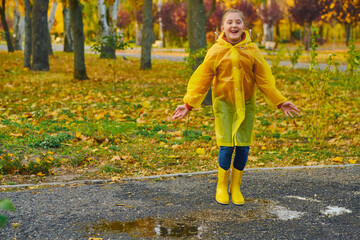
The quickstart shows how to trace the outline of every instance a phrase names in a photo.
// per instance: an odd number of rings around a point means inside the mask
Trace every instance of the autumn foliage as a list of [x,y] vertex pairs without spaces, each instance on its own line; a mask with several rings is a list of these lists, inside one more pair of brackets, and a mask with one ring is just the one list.
[[[181,73],[185,71],[184,64],[162,60],[154,61],[153,68],[147,71],[138,71],[139,59],[116,59],[117,71],[115,80],[117,87],[114,92],[112,62],[93,55],[86,55],[86,62],[90,80],[83,82],[74,81],[72,75],[72,56],[64,53],[58,53],[50,59],[51,70],[46,73],[33,72],[22,68],[21,52],[12,53],[0,52],[1,77],[0,86],[0,128],[1,160],[5,159],[12,170],[5,171],[4,165],[0,165],[1,174],[14,173],[35,174],[39,177],[72,173],[80,174],[89,178],[103,176],[141,176],[146,175],[211,170],[216,169],[218,148],[215,144],[214,121],[211,106],[198,109],[191,112],[190,116],[182,121],[170,121],[175,106],[181,104],[188,79]],[[248,167],[310,165],[356,163],[359,157],[360,129],[358,118],[358,91],[355,85],[348,84],[344,79],[352,80],[344,73],[331,73],[328,77],[325,93],[322,98],[328,104],[318,117],[323,120],[323,126],[326,131],[319,140],[312,138],[313,125],[310,117],[316,109],[313,101],[316,96],[309,96],[307,78],[315,75],[309,75],[307,70],[293,70],[280,68],[276,76],[279,89],[302,109],[302,115],[295,119],[286,118],[279,110],[271,109],[267,106],[260,92],[257,96],[258,107],[255,124],[255,142],[251,149]]]

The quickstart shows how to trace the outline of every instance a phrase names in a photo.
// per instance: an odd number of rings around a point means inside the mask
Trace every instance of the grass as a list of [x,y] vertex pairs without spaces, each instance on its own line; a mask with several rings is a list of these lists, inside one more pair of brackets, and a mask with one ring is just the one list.
[[[182,98],[186,90],[187,79],[180,73],[186,71],[181,63],[154,60],[152,70],[139,71],[140,63],[138,59],[116,59],[116,89],[114,83],[111,62],[94,55],[86,55],[87,72],[91,79],[87,81],[77,81],[73,79],[73,54],[57,52],[50,59],[50,72],[32,72],[22,67],[22,52],[9,53],[0,51],[0,151],[10,162],[12,158],[21,160],[21,164],[33,168],[37,158],[47,155],[49,151],[53,152],[51,162],[47,161],[46,167],[53,171],[33,177],[3,173],[0,177],[0,183],[28,181],[47,181],[52,177],[67,174],[75,174],[80,178],[109,178],[113,176],[122,177],[213,170],[217,168],[218,148],[215,143],[214,120],[211,107],[205,107],[192,111],[189,117],[181,121],[171,121],[170,119],[176,106],[182,103]],[[333,108],[326,117],[330,131],[320,146],[308,141],[309,125],[307,118],[313,109],[306,90],[302,85],[303,79],[308,73],[304,70],[291,70],[287,68],[280,68],[277,75],[279,89],[287,96],[302,110],[301,116],[295,119],[286,118],[280,111],[267,106],[261,94],[256,95],[258,105],[255,124],[255,142],[251,148],[248,167],[264,167],[353,163],[359,160],[359,111],[356,88],[349,88],[342,82],[343,76],[334,75],[331,81],[331,93],[329,97]],[[206,154],[200,154],[199,148],[203,148]]]

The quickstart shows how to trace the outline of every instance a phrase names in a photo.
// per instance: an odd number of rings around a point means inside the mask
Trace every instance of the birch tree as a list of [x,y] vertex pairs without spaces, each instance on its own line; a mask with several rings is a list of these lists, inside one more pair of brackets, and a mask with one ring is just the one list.
[[64,47],[63,51],[66,52],[72,52],[74,51],[73,46],[73,37],[70,22],[70,12],[68,7],[68,3],[64,0],[63,1],[63,8],[62,12],[63,16],[64,34]]
[[53,0],[52,3],[50,13],[48,20],[48,51],[49,55],[53,55],[52,45],[51,40],[51,36],[50,31],[53,25],[55,17],[55,15],[58,3],[58,0]]
[[[116,34],[117,14],[118,10],[118,6],[120,2],[120,0],[109,1],[106,5],[104,0],[97,0],[98,15],[99,25],[99,35],[100,39],[104,39],[104,38],[113,36]],[[115,51],[116,49],[110,46],[107,46],[103,45],[101,51],[100,58],[116,58]]]
[[25,24],[23,8],[21,12],[20,7],[18,0],[14,0],[15,5],[14,10],[14,36],[15,34],[14,43],[14,49],[17,50],[22,50],[22,43],[24,32]]

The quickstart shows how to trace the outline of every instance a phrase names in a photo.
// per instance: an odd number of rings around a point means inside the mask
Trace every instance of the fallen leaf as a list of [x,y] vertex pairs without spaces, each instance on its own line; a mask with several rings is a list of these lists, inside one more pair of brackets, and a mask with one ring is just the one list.
[[353,159],[349,159],[348,161],[350,162],[348,163],[355,164],[357,163],[357,160]]
[[331,160],[334,162],[344,163],[343,162],[343,158],[341,157],[336,157]]
[[196,153],[200,155],[204,155],[205,153],[205,149],[203,148],[197,148]]
[[75,134],[76,138],[80,138],[82,134],[81,132],[76,132],[76,136]]

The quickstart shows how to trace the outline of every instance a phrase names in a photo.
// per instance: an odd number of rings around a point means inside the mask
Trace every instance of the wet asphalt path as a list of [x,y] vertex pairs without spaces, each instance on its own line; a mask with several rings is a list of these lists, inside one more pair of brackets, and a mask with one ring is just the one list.
[[[16,208],[16,213],[4,212],[10,217],[7,225],[0,230],[0,239],[89,239],[93,238],[106,239],[360,239],[360,166],[335,168],[320,168],[289,170],[246,171],[244,175],[242,191],[246,199],[245,205],[241,206],[216,204],[215,200],[216,174],[146,180],[134,180],[113,183],[63,186],[14,190],[10,192],[0,192],[0,198],[11,198]],[[17,223],[18,227],[14,228],[11,223]]]

